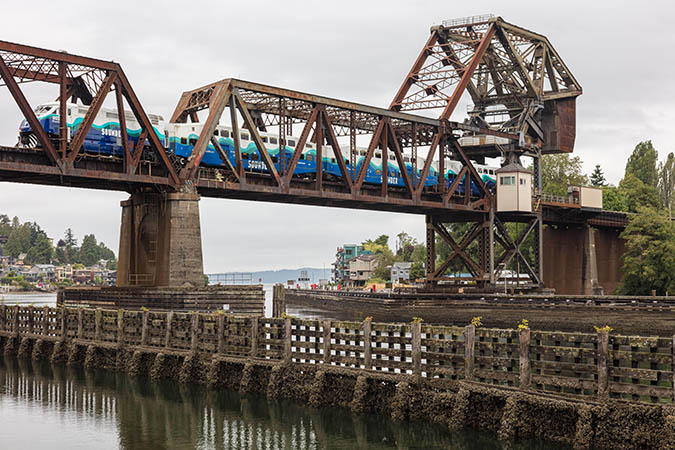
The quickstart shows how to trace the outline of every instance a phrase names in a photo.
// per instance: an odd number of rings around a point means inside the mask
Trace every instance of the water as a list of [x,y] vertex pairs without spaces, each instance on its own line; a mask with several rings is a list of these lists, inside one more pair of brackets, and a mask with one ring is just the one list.
[[498,450],[507,448],[517,450],[567,449],[553,444],[527,442],[502,446],[492,433],[470,431],[450,434],[444,426],[425,423],[395,423],[381,415],[354,415],[342,408],[313,409],[290,401],[270,401],[263,397],[240,395],[236,392],[168,382],[151,382],[144,378],[133,378],[121,373],[88,370],[12,358],[0,359],[0,449],[61,449],[76,450],[123,449],[127,450],[194,449],[336,449],[411,449]]

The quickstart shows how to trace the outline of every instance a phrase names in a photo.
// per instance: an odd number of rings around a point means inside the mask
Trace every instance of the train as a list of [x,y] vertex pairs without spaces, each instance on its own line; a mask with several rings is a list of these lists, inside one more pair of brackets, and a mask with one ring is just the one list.
[[[83,142],[82,151],[89,155],[98,155],[104,157],[123,157],[123,149],[119,115],[117,110],[101,107]],[[170,155],[179,162],[185,162],[191,154],[203,127],[201,123],[167,123],[162,115],[149,113],[148,117],[159,140]],[[322,145],[322,161],[318,162],[316,143],[306,142],[293,173],[293,177],[308,178],[315,176],[319,163],[324,176],[338,178],[342,176],[332,146]],[[385,170],[382,149],[376,149],[365,173],[364,184],[382,185],[384,169],[387,185],[394,187],[405,187],[405,183],[394,153],[388,149],[388,163]],[[300,138],[287,135],[285,145],[281,148],[279,136],[272,133],[258,132],[277,170],[283,160],[287,168]],[[241,128],[239,136],[242,164],[245,171],[253,173],[268,173],[267,168],[249,130]],[[58,101],[36,106],[35,112],[40,124],[50,138],[58,138],[60,118]],[[87,106],[71,103],[66,103],[68,142],[74,137],[88,110]],[[217,125],[213,136],[234,166],[235,163],[235,147],[232,127]],[[349,150],[344,145],[340,150],[344,159],[348,176],[355,178],[360,173],[367,152],[366,148],[356,147],[356,163],[352,168]],[[128,139],[135,147],[141,134],[141,127],[132,111],[124,111]],[[209,143],[201,162],[202,167],[220,168],[226,165],[211,141]],[[496,167],[473,163],[487,188],[494,191],[496,185]],[[410,177],[419,182],[426,158],[418,157],[414,165],[410,155],[403,154],[404,164]],[[19,128],[19,145],[30,147],[38,146],[37,139],[27,121],[23,119]],[[453,183],[463,166],[460,162],[447,159],[444,163],[445,171],[443,178],[448,186]],[[425,188],[439,184],[440,177],[438,161],[434,161],[424,182]],[[478,188],[472,180],[471,190],[473,194],[478,194]],[[456,192],[464,193],[464,183],[460,183]]]

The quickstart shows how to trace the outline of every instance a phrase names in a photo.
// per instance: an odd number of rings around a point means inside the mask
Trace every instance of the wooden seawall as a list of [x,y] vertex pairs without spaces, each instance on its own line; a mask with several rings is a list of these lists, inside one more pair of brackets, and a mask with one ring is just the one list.
[[443,422],[453,429],[469,426],[497,431],[502,438],[537,437],[575,444],[575,448],[673,448],[675,442],[674,338],[616,336],[605,333],[567,333],[430,325],[418,322],[395,324],[309,320],[216,314],[13,306],[1,305],[0,310],[0,335],[5,353],[130,372],[155,378],[174,378],[184,382],[200,382],[278,397],[296,398],[314,405],[342,405],[356,412],[376,411],[389,414],[395,419],[419,419]]
[[203,311],[228,309],[229,313],[236,314],[264,315],[265,295],[262,285],[228,285],[226,286],[210,286],[198,288],[161,287],[73,287],[60,290],[57,296],[57,305],[69,307],[82,307],[140,310],[142,308],[165,310],[190,310]]

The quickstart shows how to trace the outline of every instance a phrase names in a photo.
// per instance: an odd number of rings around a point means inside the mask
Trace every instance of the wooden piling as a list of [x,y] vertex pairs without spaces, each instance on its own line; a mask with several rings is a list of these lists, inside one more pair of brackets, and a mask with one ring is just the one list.
[[529,329],[520,329],[519,334],[519,353],[520,385],[520,389],[529,389],[531,382],[531,366],[529,354],[529,349],[531,337],[531,333]]
[[364,359],[364,369],[368,370],[372,369],[372,324],[370,320],[366,320],[363,324],[364,346],[364,351],[363,355]]
[[597,346],[598,382],[598,397],[609,397],[608,380],[608,369],[609,347],[609,333],[605,332],[600,332],[597,334],[598,340]]
[[119,344],[123,344],[124,342],[124,311],[122,310],[118,310],[117,313],[117,343]]
[[3,304],[1,305],[0,306],[0,330],[5,331],[7,331],[7,305]]
[[82,308],[78,308],[77,330],[77,333],[78,339],[84,339],[84,328],[83,324],[84,316],[84,311]]
[[422,372],[421,367],[421,359],[422,354],[421,345],[421,322],[413,322],[411,328],[413,370],[413,375],[421,376]]
[[61,311],[60,318],[60,336],[63,341],[67,338],[67,323],[68,309],[64,307],[61,307],[60,310]]
[[149,311],[145,310],[143,311],[142,312],[142,318],[141,339],[141,345],[143,346],[147,345],[148,341],[148,329]]
[[323,364],[331,364],[331,321],[329,320],[322,321],[323,337]]
[[284,324],[285,326],[284,337],[284,341],[285,345],[284,352],[284,358],[285,362],[290,363],[292,360],[292,325],[291,318],[286,317]]
[[224,353],[224,341],[225,321],[225,317],[222,313],[217,316],[217,352],[220,354]]
[[47,336],[49,335],[49,321],[50,307],[48,306],[44,306],[43,308],[43,312],[42,316],[43,320],[42,327],[42,335],[46,337]]
[[102,331],[101,320],[102,322],[102,310],[98,307],[95,311],[95,337],[96,341],[101,339]]
[[166,329],[165,340],[164,345],[167,349],[171,347],[171,342],[172,326],[174,311],[170,311],[166,313]]
[[28,327],[28,333],[32,333],[33,332],[34,320],[34,307],[33,305],[29,305],[28,310],[28,324],[27,329]]
[[251,345],[250,356],[253,358],[257,357],[258,349],[258,342],[259,326],[258,317],[256,316],[251,318]]
[[191,319],[191,349],[193,352],[198,350],[198,344],[199,322],[199,314],[193,313]]
[[285,289],[284,284],[276,284],[273,288],[273,307],[272,316],[276,318],[282,317],[286,312]]
[[474,358],[475,336],[475,325],[467,325],[464,333],[465,341],[465,379],[469,380],[473,380],[474,366]]

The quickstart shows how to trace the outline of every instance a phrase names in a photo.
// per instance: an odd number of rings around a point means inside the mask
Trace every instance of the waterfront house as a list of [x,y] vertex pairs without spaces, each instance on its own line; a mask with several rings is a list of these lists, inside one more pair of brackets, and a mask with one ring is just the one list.
[[404,283],[410,281],[410,273],[412,262],[396,262],[391,266],[390,277],[392,283]]
[[341,283],[346,284],[349,278],[349,261],[353,258],[357,257],[361,255],[372,254],[369,250],[364,250],[363,246],[356,244],[344,244],[343,246],[338,248],[336,254],[336,260],[332,265],[334,266],[333,271],[333,275],[336,283]]
[[55,268],[55,276],[57,281],[62,282],[68,280],[73,280],[73,270],[72,265],[68,264],[64,266],[59,266]]
[[349,276],[346,282],[347,287],[359,287],[364,286],[367,281],[372,278],[374,272],[377,267],[377,262],[376,255],[372,254],[363,254],[349,260]]

